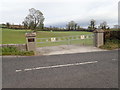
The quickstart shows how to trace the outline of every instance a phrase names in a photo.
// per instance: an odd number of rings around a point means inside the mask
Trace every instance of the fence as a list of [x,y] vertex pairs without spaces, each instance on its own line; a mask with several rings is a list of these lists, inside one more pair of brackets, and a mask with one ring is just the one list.
[[69,36],[61,37],[57,37],[43,38],[36,38],[36,33],[26,33],[25,36],[26,34],[27,47],[28,51],[32,51],[36,52],[36,48],[39,47],[54,46],[60,45],[64,45],[68,44],[68,45],[72,44],[85,45],[91,45],[97,47],[104,45],[103,41],[104,41],[103,35],[104,31],[105,30],[99,29],[101,30],[96,30],[95,29],[94,34],[86,35]]
[[53,46],[60,45],[64,45],[69,44],[67,45],[71,44],[75,44],[86,45],[92,45],[93,43],[93,39],[94,35],[92,34],[88,35],[80,35],[72,36],[58,37],[42,38],[37,38],[37,43],[36,41],[37,47]]

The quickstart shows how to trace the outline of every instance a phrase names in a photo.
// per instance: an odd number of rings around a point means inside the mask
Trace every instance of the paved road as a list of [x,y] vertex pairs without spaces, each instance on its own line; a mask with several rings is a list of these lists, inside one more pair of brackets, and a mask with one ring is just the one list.
[[3,57],[3,88],[117,88],[118,86],[118,53],[117,49],[112,51],[97,52],[85,53],[75,54],[63,55],[43,56],[19,57]]

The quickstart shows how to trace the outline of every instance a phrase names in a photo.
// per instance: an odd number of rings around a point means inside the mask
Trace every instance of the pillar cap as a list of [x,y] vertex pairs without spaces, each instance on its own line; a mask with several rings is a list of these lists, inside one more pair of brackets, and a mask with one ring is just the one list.
[[105,31],[102,29],[96,29],[96,30],[92,32],[96,33],[103,33]]
[[36,37],[36,33],[35,32],[33,33],[25,33],[25,36],[28,37]]

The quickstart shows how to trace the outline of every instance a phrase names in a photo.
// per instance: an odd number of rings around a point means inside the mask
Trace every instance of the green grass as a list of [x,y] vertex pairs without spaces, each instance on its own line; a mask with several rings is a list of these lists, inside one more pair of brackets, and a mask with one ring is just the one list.
[[52,31],[54,32],[46,31],[41,31],[37,32],[37,37],[40,38],[46,38],[53,37],[57,37],[70,36],[80,35],[85,34],[83,35],[89,34],[93,34],[90,32],[86,32],[74,31],[70,31],[62,32],[64,31],[60,32],[56,32]]
[[34,55],[34,52],[32,51],[20,51],[16,49],[18,48],[14,47],[2,47],[4,48],[0,48],[2,52],[0,53],[3,55],[15,55],[26,56],[30,56]]
[[[0,29],[0,44],[24,44],[26,43],[25,34],[27,32],[31,32],[31,30],[22,30],[6,29]],[[37,34],[37,38],[43,38],[58,37],[70,36],[81,35],[92,34],[92,32],[88,32],[72,31],[65,31],[67,32],[61,31],[62,32],[58,31],[52,31],[54,32],[46,31],[38,31]],[[52,42],[40,44],[38,44],[39,47],[48,46],[64,45],[65,44],[77,44],[92,45],[93,43],[93,39],[86,39],[84,40],[79,40],[69,41],[71,42],[67,41],[57,42]],[[120,48],[120,44],[118,45],[115,40],[111,40],[113,41],[107,41],[105,45],[100,47],[100,48],[107,49],[111,50],[112,49]],[[2,34],[2,41],[1,38],[1,32]],[[115,31],[114,29],[113,31]]]
[[83,40],[77,40],[65,41],[57,42],[53,42],[39,43],[38,42],[37,47],[43,47],[48,46],[52,46],[65,45],[72,45],[70,44],[79,45],[93,45],[93,39],[85,39]]
[[20,30],[6,29],[2,29],[2,44],[22,44],[26,43],[25,34],[26,32],[30,32],[25,30]]
[[[30,32],[30,30],[21,30],[7,29],[4,29],[0,30],[1,32],[2,30],[2,43],[0,43],[1,44],[25,44],[26,43],[25,34],[26,32]],[[54,37],[58,37],[69,36],[80,35],[85,34],[83,35],[88,34],[93,34],[90,32],[86,32],[72,31],[66,32],[68,31],[64,32],[59,32],[55,31],[57,32],[52,31],[54,32],[46,31],[38,31],[37,34],[37,38],[45,38]]]
[[120,48],[120,40],[115,39],[111,40],[108,39],[104,45],[99,47],[102,49],[104,49],[111,50]]

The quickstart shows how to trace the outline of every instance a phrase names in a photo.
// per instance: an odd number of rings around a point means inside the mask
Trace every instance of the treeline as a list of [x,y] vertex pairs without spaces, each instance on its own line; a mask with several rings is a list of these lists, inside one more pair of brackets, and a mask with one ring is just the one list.
[[25,18],[23,22],[22,20],[22,24],[17,25],[11,24],[8,22],[6,24],[2,24],[0,27],[2,28],[15,29],[28,29],[32,30],[36,32],[37,31],[41,31],[39,30],[44,31],[87,31],[91,32],[97,29],[110,30],[111,30],[109,26],[106,21],[102,21],[99,25],[100,26],[96,25],[96,20],[92,19],[90,20],[88,25],[86,29],[81,27],[80,24],[79,24],[74,21],[68,21],[70,22],[66,23],[66,27],[62,28],[56,27],[49,26],[51,27],[45,27],[44,24],[45,17],[44,17],[42,12],[33,8],[31,8],[30,10],[29,8],[29,13]]
[[48,27],[43,27],[45,28],[40,31],[52,31],[50,32],[55,31],[84,31],[93,32],[94,30],[82,28],[77,29],[79,28],[75,29],[71,29],[65,28],[51,27],[52,26]]
[[14,29],[24,29],[26,28],[22,25],[16,25],[8,23],[4,24],[1,24],[0,27],[1,28]]

